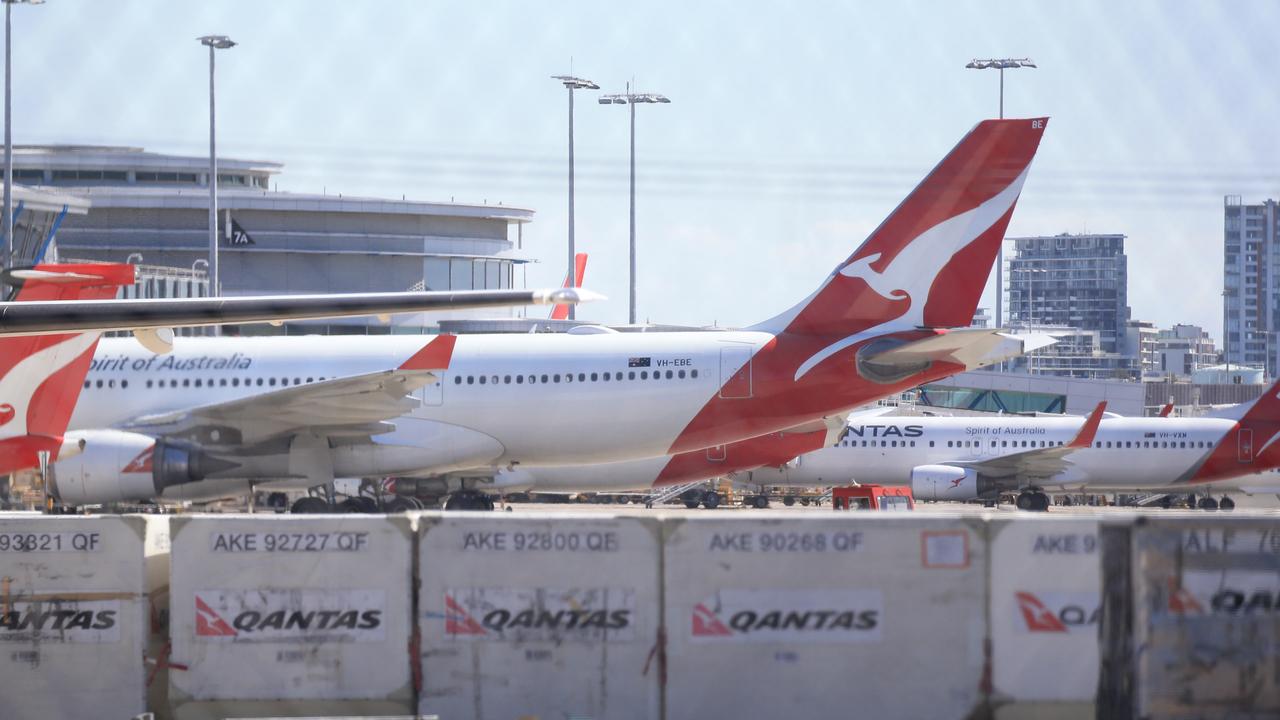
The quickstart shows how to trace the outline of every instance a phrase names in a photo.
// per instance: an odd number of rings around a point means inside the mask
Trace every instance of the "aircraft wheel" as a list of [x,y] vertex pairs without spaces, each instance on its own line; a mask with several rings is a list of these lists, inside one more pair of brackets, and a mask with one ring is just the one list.
[[769,505],[769,498],[764,495],[758,495],[751,499],[752,506],[757,509],[766,509]]
[[783,502],[784,506],[789,507],[795,506],[796,499],[793,495],[788,495],[783,497]]
[[718,493],[713,491],[708,491],[704,496],[702,505],[707,509],[710,510],[716,509],[720,503],[720,498]]
[[1172,499],[1170,496],[1167,495],[1156,502],[1162,509],[1170,509],[1172,506]]
[[807,496],[803,496],[799,498],[800,505],[805,506],[810,506],[810,498]]
[[1029,492],[1023,492],[1019,493],[1015,501],[1015,506],[1020,510],[1034,510],[1034,494]]
[[630,504],[631,500],[630,496],[622,495],[616,497],[616,502],[623,505]]
[[1197,507],[1202,510],[1213,511],[1217,510],[1219,506],[1218,502],[1214,498],[1205,496],[1198,501]]
[[414,502],[412,498],[398,496],[385,501],[383,505],[383,511],[390,514],[404,513],[412,510],[419,509]]
[[320,498],[308,496],[295,501],[290,509],[291,514],[326,514],[330,512],[330,507],[326,501]]
[[683,502],[684,506],[688,509],[697,509],[699,506],[699,501],[693,500],[684,500]]
[[267,497],[266,505],[270,508],[283,511],[289,507],[288,496],[283,492],[271,492]]
[[1031,510],[1041,512],[1048,511],[1051,502],[1049,496],[1042,492],[1037,492],[1033,494]]
[[1235,509],[1235,503],[1231,498],[1224,496],[1219,503],[1219,507],[1221,510],[1228,511]]

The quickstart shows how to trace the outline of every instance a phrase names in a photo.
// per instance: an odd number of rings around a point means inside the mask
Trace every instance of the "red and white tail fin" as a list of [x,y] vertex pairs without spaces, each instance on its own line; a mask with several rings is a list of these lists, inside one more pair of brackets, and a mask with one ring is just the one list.
[[[585,273],[587,258],[587,253],[576,253],[572,274],[568,273],[562,287],[567,288],[581,287]],[[570,306],[566,304],[556,304],[552,309],[548,319],[555,320],[568,320]]]
[[[0,337],[0,474],[37,466],[37,450],[49,450],[55,454],[65,432],[90,365],[100,332]],[[10,275],[22,282],[15,301],[55,301],[109,299],[115,297],[120,287],[133,284],[135,268],[131,264],[43,264],[29,270],[14,270]]]
[[849,341],[832,348],[815,362],[868,336],[866,331],[884,332],[921,327],[958,327],[970,324],[1048,119],[985,120],[972,129],[845,262],[841,263],[813,294],[786,312],[752,328],[769,332],[848,337]]
[[1265,471],[1280,466],[1280,380],[1273,384],[1245,409],[1243,414],[1236,423],[1218,442],[1207,456],[1180,479],[1194,483],[1218,480]]

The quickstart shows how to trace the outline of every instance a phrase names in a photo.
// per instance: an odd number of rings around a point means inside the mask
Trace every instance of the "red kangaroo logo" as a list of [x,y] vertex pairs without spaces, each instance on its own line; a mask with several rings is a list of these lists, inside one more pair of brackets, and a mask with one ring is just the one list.
[[953,489],[957,488],[962,483],[965,478],[961,477],[951,481],[951,485],[950,488]]
[[0,404],[0,427],[12,421],[16,414],[15,408],[10,403]]

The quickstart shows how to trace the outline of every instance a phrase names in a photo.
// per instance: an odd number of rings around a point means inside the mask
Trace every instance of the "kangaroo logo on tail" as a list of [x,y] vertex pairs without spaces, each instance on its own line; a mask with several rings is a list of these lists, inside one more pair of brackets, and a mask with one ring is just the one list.
[[807,359],[796,371],[795,379],[799,379],[820,362],[841,350],[896,328],[906,330],[926,325],[924,314],[931,287],[938,276],[954,257],[1009,214],[1019,196],[1028,171],[1028,167],[1011,183],[995,196],[973,209],[942,221],[914,238],[880,272],[874,269],[882,254],[876,253],[854,259],[838,270],[837,277],[861,280],[871,290],[886,300],[904,304],[900,314],[878,325],[850,335],[824,348]]

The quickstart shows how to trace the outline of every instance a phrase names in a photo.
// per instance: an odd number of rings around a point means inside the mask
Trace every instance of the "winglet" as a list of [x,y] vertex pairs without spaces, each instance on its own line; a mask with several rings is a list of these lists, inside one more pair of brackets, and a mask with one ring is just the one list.
[[1068,444],[1068,447],[1075,448],[1080,448],[1089,447],[1093,443],[1107,404],[1106,401],[1101,401],[1096,407],[1092,413],[1086,418],[1085,422],[1077,436]]
[[398,367],[401,370],[442,370],[448,368],[457,339],[457,335],[443,334],[434,338]]
[[1169,417],[1175,405],[1171,402],[1164,405],[1157,415],[1160,417]]

